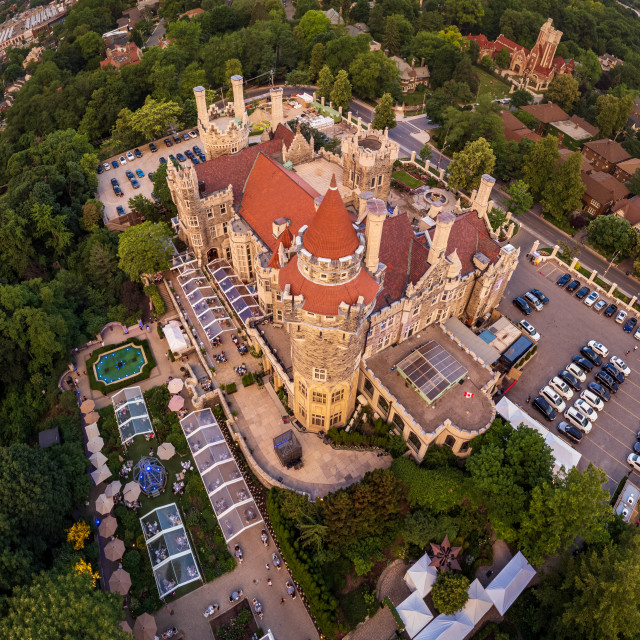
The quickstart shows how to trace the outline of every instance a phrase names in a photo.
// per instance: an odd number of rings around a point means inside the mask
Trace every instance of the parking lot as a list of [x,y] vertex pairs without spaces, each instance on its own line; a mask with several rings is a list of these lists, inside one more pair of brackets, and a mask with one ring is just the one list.
[[[555,425],[564,418],[560,415],[553,423],[547,422],[538,411],[526,405],[527,397],[534,398],[542,387],[571,361],[572,357],[590,340],[601,342],[609,349],[609,358],[614,355],[621,357],[631,369],[631,373],[599,414],[591,431],[579,444],[573,446],[583,455],[578,468],[585,468],[590,461],[605,470],[609,478],[606,488],[613,492],[621,479],[632,470],[626,461],[640,429],[640,341],[634,339],[632,334],[624,333],[621,325],[588,307],[574,296],[556,285],[557,278],[569,271],[550,261],[537,267],[522,259],[511,280],[499,308],[500,312],[516,322],[526,317],[512,304],[513,298],[532,288],[540,289],[551,300],[540,312],[534,311],[527,319],[541,335],[536,356],[524,367],[522,377],[507,393],[508,398],[526,409],[534,418],[557,434]],[[581,388],[593,379],[598,367],[594,368]],[[574,392],[574,396],[567,406],[571,405],[579,395]],[[587,286],[591,288],[584,278],[577,277]],[[636,482],[640,480],[637,473],[633,472]]]
[[[190,138],[188,142],[183,140],[178,144],[174,143],[172,147],[168,147],[163,143],[164,138],[154,141],[158,152],[152,153],[148,144],[136,147],[142,152],[143,156],[132,161],[128,160],[126,165],[122,165],[119,160],[121,155],[126,156],[126,151],[122,153],[103,161],[110,164],[114,159],[120,165],[98,175],[98,183],[97,198],[105,205],[105,216],[109,221],[118,219],[117,206],[123,205],[125,212],[129,211],[128,202],[129,198],[141,194],[150,199],[153,188],[153,184],[147,175],[156,171],[160,164],[160,157],[164,157],[169,162],[169,155],[184,154],[187,149],[192,149],[194,145],[205,151],[198,134],[197,138]],[[144,173],[144,177],[136,177],[141,187],[135,190],[125,173],[129,169],[135,174],[137,169],[141,169]],[[123,193],[122,197],[115,196],[111,182],[111,178],[117,178]],[[187,158],[185,162],[180,162],[184,166],[191,166],[191,161]],[[180,137],[184,133],[194,129],[179,132]]]

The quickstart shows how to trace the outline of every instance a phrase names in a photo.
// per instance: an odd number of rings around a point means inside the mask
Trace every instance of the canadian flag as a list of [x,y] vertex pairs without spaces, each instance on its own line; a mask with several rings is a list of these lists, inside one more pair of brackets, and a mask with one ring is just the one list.
[[473,398],[474,396],[474,394],[470,392],[464,392],[464,397],[467,398]]

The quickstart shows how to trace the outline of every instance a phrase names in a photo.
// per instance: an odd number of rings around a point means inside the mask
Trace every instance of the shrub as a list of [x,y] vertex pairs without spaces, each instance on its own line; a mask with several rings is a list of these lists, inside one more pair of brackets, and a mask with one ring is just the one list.
[[434,606],[439,612],[448,615],[452,615],[463,608],[469,598],[468,591],[470,584],[469,579],[463,575],[450,572],[451,571],[444,571],[439,573],[434,585],[431,593]]
[[145,293],[150,299],[152,304],[155,311],[156,317],[162,316],[166,311],[166,307],[164,301],[161,296],[156,284],[153,283],[144,288]]
[[231,394],[235,393],[237,390],[237,386],[235,382],[226,385],[225,388],[226,393],[230,395]]
[[248,374],[243,375],[242,379],[242,383],[244,387],[247,387],[253,384],[254,384],[255,380],[253,374],[250,372],[246,373]]
[[160,322],[158,322],[156,326],[157,326],[157,331],[158,335],[162,340],[165,337],[163,332],[163,328]]

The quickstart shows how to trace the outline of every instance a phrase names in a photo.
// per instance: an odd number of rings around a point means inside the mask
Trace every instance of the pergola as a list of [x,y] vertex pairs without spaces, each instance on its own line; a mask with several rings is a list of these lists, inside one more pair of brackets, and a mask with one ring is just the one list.
[[154,496],[159,494],[164,488],[166,484],[167,476],[166,470],[160,461],[154,457],[147,456],[143,456],[134,467],[133,476],[138,483],[143,493],[148,496]]
[[134,387],[128,387],[114,394],[112,401],[117,421],[122,442],[125,444],[130,440],[137,435],[146,434],[153,434],[154,432],[141,389],[138,385]]
[[302,454],[302,448],[293,431],[294,430],[288,430],[273,439],[274,449],[279,459],[283,466],[289,467],[300,461]]

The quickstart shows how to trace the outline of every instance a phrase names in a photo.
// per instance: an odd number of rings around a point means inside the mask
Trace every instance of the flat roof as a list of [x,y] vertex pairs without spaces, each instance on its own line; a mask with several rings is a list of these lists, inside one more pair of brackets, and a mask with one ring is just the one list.
[[578,124],[569,120],[551,122],[550,124],[567,136],[574,140],[578,141],[593,137],[593,134],[583,128]]
[[[482,359],[485,364],[491,365],[499,359],[501,352],[487,340],[477,335],[457,318],[451,316],[444,324],[445,328],[449,331],[467,347],[471,349],[476,355]],[[495,335],[491,334],[495,340]]]

